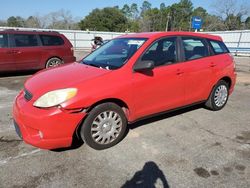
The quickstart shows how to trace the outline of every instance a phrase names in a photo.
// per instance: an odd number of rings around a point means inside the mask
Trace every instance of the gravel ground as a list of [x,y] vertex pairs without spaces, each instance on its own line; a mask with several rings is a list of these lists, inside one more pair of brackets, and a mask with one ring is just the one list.
[[[218,112],[213,112],[197,106],[138,122],[132,125],[126,137],[116,146],[104,151],[95,151],[84,144],[80,147],[72,150],[52,151],[37,149],[22,142],[15,133],[12,123],[11,109],[14,98],[22,87],[24,82],[30,75],[25,74],[7,75],[0,77],[0,187],[94,187],[98,188],[123,187],[235,187],[250,188],[250,107],[249,103],[250,95],[250,58],[236,58],[238,78],[234,93],[230,97],[228,103],[224,109]],[[81,52],[77,52],[77,59],[85,55]]]

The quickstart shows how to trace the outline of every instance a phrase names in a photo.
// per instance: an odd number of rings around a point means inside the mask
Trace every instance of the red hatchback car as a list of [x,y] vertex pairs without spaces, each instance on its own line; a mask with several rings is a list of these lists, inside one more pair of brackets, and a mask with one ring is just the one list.
[[64,63],[74,62],[75,58],[73,54],[73,49],[72,45],[67,38],[63,35],[56,32],[32,31],[9,30],[0,31],[0,72],[6,72],[28,70],[37,70],[45,68],[54,67]]
[[212,110],[219,110],[223,108],[234,88],[236,77],[234,60],[220,37],[204,34],[185,32],[160,32],[158,33],[145,33],[126,35],[112,40],[84,58],[81,62],[62,66],[39,72],[25,82],[24,88],[16,98],[13,110],[14,124],[19,135],[26,142],[39,148],[52,149],[70,146],[75,133],[92,148],[100,150],[110,147],[118,143],[124,136],[127,124],[152,115],[199,103],[203,103]]

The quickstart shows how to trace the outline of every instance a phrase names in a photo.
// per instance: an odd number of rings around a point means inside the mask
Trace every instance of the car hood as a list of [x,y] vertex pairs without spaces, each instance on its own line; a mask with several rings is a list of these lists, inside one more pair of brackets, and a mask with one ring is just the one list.
[[37,73],[26,81],[24,86],[29,92],[33,94],[33,96],[38,96],[38,97],[46,93],[46,92],[58,89],[62,89],[71,87],[75,87],[80,83],[82,83],[88,80],[96,78],[108,73],[111,72],[110,70],[102,69],[95,67],[89,66],[82,64],[77,63],[73,63],[71,64],[65,65],[55,68],[53,68],[41,71]]

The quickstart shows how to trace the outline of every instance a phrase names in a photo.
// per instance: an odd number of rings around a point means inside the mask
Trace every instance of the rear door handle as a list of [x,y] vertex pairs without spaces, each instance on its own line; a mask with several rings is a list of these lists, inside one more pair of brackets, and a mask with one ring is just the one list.
[[22,52],[18,50],[11,50],[6,52],[8,54],[21,54]]

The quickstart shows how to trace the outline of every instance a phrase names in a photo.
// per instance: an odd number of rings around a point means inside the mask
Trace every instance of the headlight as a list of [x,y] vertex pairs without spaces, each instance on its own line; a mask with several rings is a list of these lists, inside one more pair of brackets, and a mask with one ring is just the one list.
[[69,88],[65,89],[62,89],[51,91],[43,95],[38,99],[34,102],[33,106],[45,108],[50,107],[56,106],[74,97],[77,93],[77,89],[75,88]]

